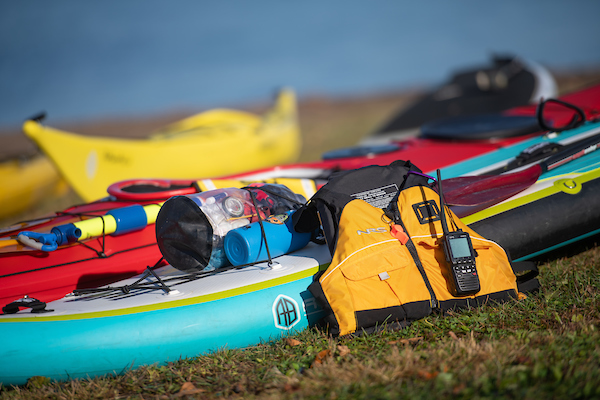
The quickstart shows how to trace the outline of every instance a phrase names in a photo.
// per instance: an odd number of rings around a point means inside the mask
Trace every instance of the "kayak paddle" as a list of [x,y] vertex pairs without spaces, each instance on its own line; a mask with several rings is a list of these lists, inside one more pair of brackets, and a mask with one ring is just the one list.
[[456,209],[455,213],[460,217],[469,215],[505,200],[533,185],[542,174],[583,156],[596,150],[600,144],[600,133],[569,146],[539,163],[517,172],[498,175],[469,176],[452,178],[444,180],[445,194],[446,203],[451,206],[466,207],[463,209]]

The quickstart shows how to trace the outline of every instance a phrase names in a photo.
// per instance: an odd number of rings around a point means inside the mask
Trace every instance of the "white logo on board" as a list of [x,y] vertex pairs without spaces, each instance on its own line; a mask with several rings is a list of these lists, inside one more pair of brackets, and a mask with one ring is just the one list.
[[285,295],[279,295],[275,300],[272,307],[275,326],[280,329],[289,330],[300,321],[301,316],[298,304],[293,298]]

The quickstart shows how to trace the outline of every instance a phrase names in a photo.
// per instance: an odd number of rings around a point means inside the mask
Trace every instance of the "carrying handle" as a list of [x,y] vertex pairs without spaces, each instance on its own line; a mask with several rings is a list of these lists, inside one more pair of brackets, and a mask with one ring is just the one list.
[[[573,129],[583,124],[586,120],[586,116],[584,111],[576,105],[557,99],[549,98],[540,102],[536,111],[536,117],[541,128],[548,131],[561,132],[565,130]],[[561,105],[575,112],[572,119],[566,124],[562,126],[551,126],[551,123],[547,123],[543,116],[545,107],[549,103],[553,103]]]
[[55,234],[51,233],[42,233],[27,231],[23,231],[17,236],[17,240],[22,244],[31,248],[47,252],[53,251],[57,249],[58,245]]
[[14,314],[18,312],[22,308],[31,308],[31,313],[42,313],[51,312],[54,310],[46,310],[46,303],[34,298],[28,296],[24,296],[23,298],[13,301],[2,308],[2,312],[5,314]]

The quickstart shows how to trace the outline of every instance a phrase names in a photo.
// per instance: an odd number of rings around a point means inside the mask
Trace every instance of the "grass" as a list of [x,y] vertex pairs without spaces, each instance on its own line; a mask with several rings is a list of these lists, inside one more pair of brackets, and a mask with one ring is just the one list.
[[537,399],[542,398],[600,398],[600,248],[588,241],[586,250],[576,247],[574,256],[557,253],[540,265],[542,289],[525,300],[487,306],[444,315],[432,315],[401,331],[386,331],[363,337],[334,339],[315,327],[278,340],[240,350],[223,349],[213,353],[160,366],[142,367],[119,376],[61,382],[51,382],[43,378],[32,379],[23,387],[2,387],[0,399],[156,398],[161,399],[194,398],[318,399],[475,398]]

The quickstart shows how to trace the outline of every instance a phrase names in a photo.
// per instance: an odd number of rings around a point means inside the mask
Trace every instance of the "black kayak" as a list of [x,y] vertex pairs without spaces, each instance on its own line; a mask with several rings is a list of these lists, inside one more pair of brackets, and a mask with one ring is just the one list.
[[496,113],[516,107],[538,102],[542,98],[556,97],[557,86],[551,74],[544,68],[532,62],[509,56],[494,56],[490,65],[462,70],[454,73],[449,81],[419,98],[412,104],[402,109],[375,131],[365,142],[380,142],[393,137],[398,133],[416,129],[427,123],[437,120],[454,117]]

